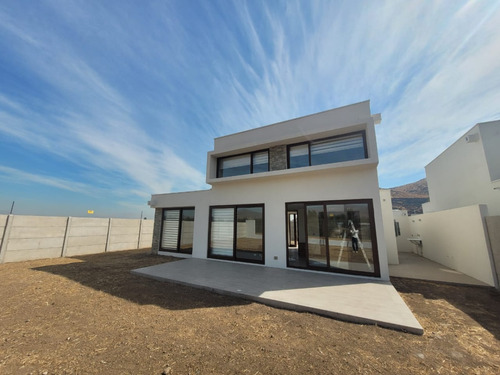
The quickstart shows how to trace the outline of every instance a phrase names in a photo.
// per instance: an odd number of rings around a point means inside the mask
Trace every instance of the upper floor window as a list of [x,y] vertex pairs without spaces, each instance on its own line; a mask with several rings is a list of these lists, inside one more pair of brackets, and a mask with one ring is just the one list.
[[217,176],[218,178],[236,176],[254,173],[267,172],[269,169],[269,155],[267,150],[261,151],[233,156],[220,158],[218,160],[218,167]]
[[313,141],[289,146],[288,149],[288,168],[294,168],[341,162],[346,161],[368,158],[364,131],[347,135]]
[[309,150],[309,144],[299,144],[301,145],[289,146],[289,168],[294,168],[308,166],[310,165]]

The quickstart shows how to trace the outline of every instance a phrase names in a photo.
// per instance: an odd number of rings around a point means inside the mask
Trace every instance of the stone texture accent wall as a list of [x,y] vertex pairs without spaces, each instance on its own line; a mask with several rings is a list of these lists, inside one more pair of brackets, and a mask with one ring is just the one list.
[[270,171],[283,170],[287,168],[287,150],[286,145],[281,145],[279,146],[271,147],[269,152],[270,156]]
[[162,212],[162,208],[156,208],[155,211],[154,225],[153,232],[152,250],[152,254],[158,254],[160,245],[161,230]]

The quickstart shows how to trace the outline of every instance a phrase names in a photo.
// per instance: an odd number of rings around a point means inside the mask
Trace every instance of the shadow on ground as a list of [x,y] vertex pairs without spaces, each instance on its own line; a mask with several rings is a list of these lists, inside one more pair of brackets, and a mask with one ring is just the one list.
[[146,250],[137,250],[73,257],[71,259],[81,260],[73,263],[45,266],[33,268],[35,270],[49,273],[67,278],[83,285],[141,305],[153,305],[172,310],[180,310],[241,305],[245,305],[251,302],[237,298],[219,295],[211,292],[171,283],[158,281],[131,274],[131,270],[163,263],[177,261],[177,258],[152,255]]
[[[248,305],[253,302],[242,299],[168,282],[161,282],[131,274],[131,270],[179,260],[172,257],[150,255],[148,250],[126,251],[75,257],[78,262],[37,267],[32,269],[61,276],[87,287],[142,305],[154,305],[171,310],[184,310],[202,308]],[[500,340],[500,293],[492,288],[444,284],[444,283],[393,277],[391,281],[399,293],[410,296],[415,293],[429,300],[443,300],[466,314]],[[424,304],[411,304],[411,300],[407,302],[414,313],[424,315],[429,307]]]
[[[497,340],[500,340],[500,293],[492,287],[487,287],[467,285],[456,285],[432,281],[419,280],[395,277],[391,277],[391,282],[399,293],[404,294],[419,294],[428,300],[443,300],[469,316],[484,328],[494,335]],[[425,306],[411,306],[412,310],[418,314],[418,308],[425,309]]]

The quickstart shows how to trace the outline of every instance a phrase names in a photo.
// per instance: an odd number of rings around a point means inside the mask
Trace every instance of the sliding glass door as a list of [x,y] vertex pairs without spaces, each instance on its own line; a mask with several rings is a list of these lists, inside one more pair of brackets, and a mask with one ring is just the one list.
[[163,215],[161,236],[160,251],[171,251],[191,254],[193,246],[194,224],[194,208],[172,208],[172,209],[163,209]]
[[210,227],[208,257],[248,262],[260,263],[264,263],[264,209],[263,205],[239,205],[235,206],[210,207]]
[[[376,276],[380,275],[373,214],[372,200],[353,200],[346,201],[306,202],[288,203],[286,209],[288,213],[292,211],[297,212],[295,219],[298,246],[291,246],[290,237],[287,241],[287,267],[315,269],[334,272],[358,274]],[[291,232],[288,228],[286,235],[290,236]]]

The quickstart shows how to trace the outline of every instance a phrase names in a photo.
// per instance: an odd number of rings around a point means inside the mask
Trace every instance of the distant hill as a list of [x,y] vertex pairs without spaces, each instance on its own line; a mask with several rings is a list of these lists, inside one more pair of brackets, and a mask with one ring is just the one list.
[[393,209],[407,210],[409,214],[417,214],[422,213],[422,204],[429,201],[429,193],[426,179],[425,178],[416,182],[392,188],[391,189],[392,205]]

